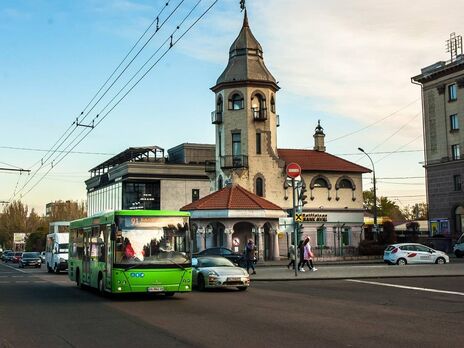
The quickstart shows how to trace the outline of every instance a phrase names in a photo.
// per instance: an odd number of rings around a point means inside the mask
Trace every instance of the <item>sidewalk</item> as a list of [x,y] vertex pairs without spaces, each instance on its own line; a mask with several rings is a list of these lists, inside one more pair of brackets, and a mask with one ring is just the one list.
[[[342,264],[340,265],[359,264],[372,264],[374,263],[383,264],[383,256],[345,256],[343,257],[317,257],[315,260],[319,265],[324,264],[331,265]],[[257,267],[286,267],[290,260],[285,258],[277,261],[263,261],[258,262]]]
[[256,274],[250,276],[252,282],[257,281],[284,281],[307,280],[325,280],[348,279],[377,278],[423,277],[435,277],[464,276],[464,263],[456,261],[452,259],[451,263],[443,265],[427,264],[400,266],[384,264],[382,260],[378,259],[341,262],[343,261],[331,261],[320,262],[316,259],[315,264],[317,271],[313,272],[307,270],[303,272],[298,271],[296,277],[294,269],[287,269],[288,260],[274,261],[263,264],[258,264],[256,268]]

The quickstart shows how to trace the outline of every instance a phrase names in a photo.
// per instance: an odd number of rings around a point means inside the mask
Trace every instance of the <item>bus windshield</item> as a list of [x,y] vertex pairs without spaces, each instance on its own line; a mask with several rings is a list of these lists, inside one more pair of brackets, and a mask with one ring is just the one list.
[[118,230],[116,234],[115,258],[114,264],[184,264],[190,262],[187,244],[188,244],[188,219],[181,217],[134,217],[123,216],[119,217]]

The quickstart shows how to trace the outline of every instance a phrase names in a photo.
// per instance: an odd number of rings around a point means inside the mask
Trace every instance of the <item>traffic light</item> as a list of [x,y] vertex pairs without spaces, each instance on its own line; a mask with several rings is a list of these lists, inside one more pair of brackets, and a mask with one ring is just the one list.
[[306,185],[303,181],[299,195],[299,200],[302,207],[307,203],[306,198],[307,200],[307,195],[305,194],[307,190],[306,187]]

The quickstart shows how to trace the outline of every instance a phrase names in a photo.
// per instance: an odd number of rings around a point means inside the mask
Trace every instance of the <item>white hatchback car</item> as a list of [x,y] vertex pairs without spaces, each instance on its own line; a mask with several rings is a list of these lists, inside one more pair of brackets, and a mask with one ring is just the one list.
[[384,252],[384,262],[391,264],[395,264],[402,265],[420,263],[433,263],[440,264],[449,263],[449,256],[445,253],[417,243],[402,243],[400,244],[392,244],[387,247]]

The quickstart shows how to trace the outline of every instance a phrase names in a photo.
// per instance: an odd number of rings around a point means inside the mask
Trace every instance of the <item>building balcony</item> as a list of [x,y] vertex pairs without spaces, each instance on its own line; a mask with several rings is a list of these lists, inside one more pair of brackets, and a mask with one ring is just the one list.
[[212,161],[208,160],[210,161],[205,161],[205,172],[210,173],[214,173],[216,170],[216,161]]
[[211,118],[212,124],[221,124],[223,121],[223,113],[221,112],[213,111],[211,114]]
[[221,156],[220,161],[221,159],[221,168],[223,169],[244,168],[248,168],[248,156],[244,155],[234,155],[230,156]]
[[253,118],[255,121],[263,121],[267,120],[267,109],[263,108],[265,109],[252,108],[252,112]]

